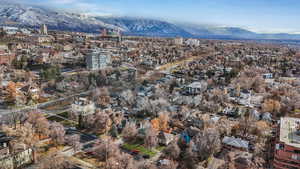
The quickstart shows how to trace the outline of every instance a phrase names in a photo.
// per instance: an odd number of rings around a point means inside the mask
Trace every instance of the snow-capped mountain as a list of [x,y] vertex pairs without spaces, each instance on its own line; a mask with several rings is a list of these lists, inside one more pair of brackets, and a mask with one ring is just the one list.
[[2,25],[38,28],[43,24],[47,25],[49,29],[85,32],[94,33],[99,33],[99,30],[103,28],[116,29],[120,30],[125,34],[131,35],[152,36],[174,37],[177,36],[187,37],[204,38],[229,39],[300,39],[300,35],[292,34],[260,34],[236,27],[223,27],[202,25],[173,23],[159,20],[131,17],[101,17],[58,10],[37,6],[12,3],[5,0],[0,0],[0,26]]
[[46,24],[50,29],[63,30],[75,31],[92,32],[99,32],[99,29],[105,28],[114,29],[118,29],[128,34],[136,35],[159,36],[187,36],[191,35],[181,28],[173,24],[168,23],[164,21],[155,20],[151,19],[133,18],[123,17],[99,17],[87,15],[61,11],[34,6],[25,5],[9,3],[0,1],[1,2],[0,11],[0,25],[6,25],[8,22],[11,25],[25,26],[30,27],[38,27],[43,24]]
[[38,27],[43,24],[45,24],[51,29],[65,30],[80,31],[92,32],[100,29],[101,28],[116,28],[115,26],[104,23],[103,22],[92,17],[85,17],[79,14],[65,12],[57,11],[40,7],[17,4],[7,3],[3,3],[1,0],[0,13],[0,23],[3,25],[9,23],[15,25],[33,27]]

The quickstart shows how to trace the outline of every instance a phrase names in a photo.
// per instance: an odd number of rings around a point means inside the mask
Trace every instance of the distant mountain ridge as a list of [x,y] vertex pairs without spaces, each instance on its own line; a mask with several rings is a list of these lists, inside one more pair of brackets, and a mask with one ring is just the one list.
[[186,24],[172,23],[154,19],[150,19],[131,17],[110,17],[90,16],[76,13],[60,11],[43,7],[28,5],[11,3],[3,0],[0,0],[1,5],[0,8],[0,25],[5,26],[4,25],[37,28],[41,26],[39,25],[46,24],[50,29],[61,30],[94,33],[99,33],[99,30],[104,28],[115,29],[119,29],[125,34],[129,35],[150,36],[173,37],[181,36],[181,37],[225,39],[283,39],[300,40],[300,34],[260,34],[236,27],[223,27],[199,25]]

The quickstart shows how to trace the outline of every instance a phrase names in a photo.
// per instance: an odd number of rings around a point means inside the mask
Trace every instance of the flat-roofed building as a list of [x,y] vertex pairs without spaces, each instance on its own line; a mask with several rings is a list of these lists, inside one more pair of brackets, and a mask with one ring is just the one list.
[[279,137],[277,143],[275,147],[275,152],[273,165],[275,169],[300,169],[300,118],[283,117],[280,121],[279,132]]
[[111,62],[111,58],[112,54],[109,50],[101,49],[94,49],[88,54],[86,60],[87,68],[90,70],[96,70],[103,69],[107,68],[107,67]]

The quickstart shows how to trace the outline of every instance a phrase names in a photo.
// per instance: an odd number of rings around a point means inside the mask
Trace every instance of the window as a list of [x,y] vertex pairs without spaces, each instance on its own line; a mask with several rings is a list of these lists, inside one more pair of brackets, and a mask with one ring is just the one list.
[[295,160],[300,160],[300,156],[296,154],[292,154],[292,159]]

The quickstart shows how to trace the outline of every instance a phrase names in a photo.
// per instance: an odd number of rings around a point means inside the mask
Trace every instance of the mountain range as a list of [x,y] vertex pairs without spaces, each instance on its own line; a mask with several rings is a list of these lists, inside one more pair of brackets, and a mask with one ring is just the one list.
[[38,6],[12,3],[2,0],[0,0],[1,5],[0,8],[0,26],[14,26],[34,28],[38,28],[43,24],[47,25],[49,29],[58,30],[73,31],[93,33],[99,33],[99,30],[104,28],[121,30],[124,34],[129,35],[149,36],[172,37],[180,36],[181,37],[185,37],[217,39],[281,39],[300,40],[300,34],[288,34],[284,33],[278,34],[261,34],[237,27],[225,27],[180,23],[173,23],[156,19],[141,18],[135,17],[117,17],[113,16],[109,17],[99,16],[94,16],[83,14],[52,9]]

